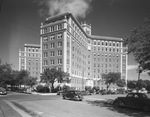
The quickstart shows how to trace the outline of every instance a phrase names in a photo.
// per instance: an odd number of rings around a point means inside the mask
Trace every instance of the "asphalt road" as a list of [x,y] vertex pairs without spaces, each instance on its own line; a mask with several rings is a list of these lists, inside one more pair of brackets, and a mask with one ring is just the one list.
[[63,100],[61,96],[55,95],[56,96],[48,95],[44,95],[22,94],[14,93],[10,93],[6,96],[0,96],[0,99],[4,99],[13,102],[15,102],[28,110],[31,110],[38,115],[41,115],[38,117],[150,117],[150,113],[143,112],[139,110],[136,110],[124,108],[116,108],[112,105],[108,104],[105,103],[105,100],[110,99],[114,99],[118,96],[126,96],[124,95],[104,95],[106,96],[99,95],[85,96],[84,100],[83,101],[79,101]]

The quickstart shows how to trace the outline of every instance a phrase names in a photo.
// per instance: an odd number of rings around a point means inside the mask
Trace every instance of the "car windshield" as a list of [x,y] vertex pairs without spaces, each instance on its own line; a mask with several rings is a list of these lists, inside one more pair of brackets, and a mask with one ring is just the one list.
[[81,92],[79,91],[74,92],[77,94],[81,94]]
[[5,89],[1,87],[0,86],[0,91],[5,91]]

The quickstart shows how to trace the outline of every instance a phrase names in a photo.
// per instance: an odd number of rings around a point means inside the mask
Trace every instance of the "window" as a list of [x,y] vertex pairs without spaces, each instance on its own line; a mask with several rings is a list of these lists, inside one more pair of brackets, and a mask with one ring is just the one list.
[[54,60],[51,60],[51,65],[54,65]]
[[44,57],[48,57],[48,53],[46,52],[44,52]]
[[54,27],[53,25],[50,29],[50,32],[53,32],[54,31]]
[[53,56],[56,54],[54,53],[56,52],[52,51],[50,52],[50,56],[54,57]]
[[52,34],[50,37],[50,40],[54,40],[55,38],[54,34],[53,36]]
[[43,47],[44,50],[48,49],[48,45],[46,44],[44,44]]
[[48,41],[48,37],[46,36],[44,37],[43,38],[43,42],[47,42]]
[[47,28],[44,28],[44,33],[47,33]]
[[44,65],[48,65],[48,61],[46,60],[44,60]]
[[59,47],[62,47],[62,42],[61,41],[57,43],[58,48]]
[[62,39],[62,34],[57,34],[57,39]]
[[58,50],[58,56],[61,55],[62,55],[62,50]]
[[62,59],[58,59],[58,64],[62,64]]
[[62,24],[59,24],[58,26],[58,30],[61,30],[62,28]]
[[50,46],[50,48],[54,48],[55,44],[53,43],[51,43]]

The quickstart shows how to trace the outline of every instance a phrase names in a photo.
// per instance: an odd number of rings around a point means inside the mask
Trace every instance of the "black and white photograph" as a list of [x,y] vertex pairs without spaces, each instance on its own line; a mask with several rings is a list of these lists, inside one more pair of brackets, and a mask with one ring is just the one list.
[[150,117],[150,0],[0,0],[0,117]]

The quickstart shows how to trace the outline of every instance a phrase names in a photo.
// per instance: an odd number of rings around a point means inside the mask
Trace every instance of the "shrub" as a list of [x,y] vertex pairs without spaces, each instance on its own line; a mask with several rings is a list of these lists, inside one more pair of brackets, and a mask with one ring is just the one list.
[[67,91],[70,90],[70,86],[64,85],[62,88],[63,91]]
[[37,92],[43,93],[47,93],[51,91],[50,90],[49,88],[42,85],[38,85],[36,88]]

